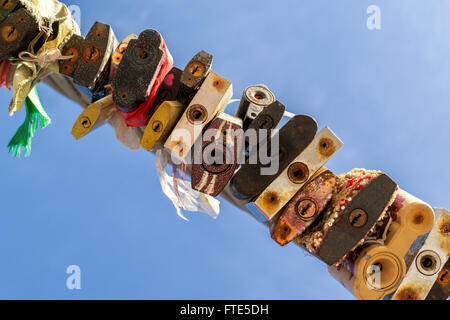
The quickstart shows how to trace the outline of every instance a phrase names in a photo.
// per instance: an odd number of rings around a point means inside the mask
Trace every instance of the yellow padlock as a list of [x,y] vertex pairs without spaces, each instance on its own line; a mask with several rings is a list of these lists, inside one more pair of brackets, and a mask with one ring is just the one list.
[[154,148],[157,143],[164,144],[175,126],[178,122],[185,110],[185,106],[181,103],[177,101],[165,101],[160,105],[151,118],[144,132],[141,144],[142,148],[146,150],[150,151]]
[[114,103],[111,95],[109,95],[93,103],[86,108],[80,115],[75,122],[71,132],[72,136],[76,139],[80,139],[90,132],[97,128],[101,126],[113,116],[115,111]]

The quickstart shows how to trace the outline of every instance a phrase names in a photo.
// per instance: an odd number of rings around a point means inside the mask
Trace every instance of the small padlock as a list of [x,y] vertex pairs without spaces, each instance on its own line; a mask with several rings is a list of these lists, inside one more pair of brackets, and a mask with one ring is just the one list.
[[165,143],[165,147],[173,152],[173,154],[184,160],[189,155],[194,143],[201,135],[204,128],[220,113],[224,110],[233,95],[232,83],[213,72],[210,72],[181,118],[170,136]]
[[277,220],[273,225],[271,229],[272,238],[282,246],[286,245],[302,234],[320,215],[331,200],[337,182],[337,178],[332,172],[327,169],[323,169],[318,172],[295,196],[286,206],[280,214]]
[[64,59],[59,61],[59,69],[60,73],[65,75],[69,77],[73,77],[75,71],[81,63],[81,52],[84,41],[84,39],[82,36],[74,34],[71,37],[64,46],[62,50],[62,55],[71,58]]
[[111,27],[100,22],[96,22],[91,28],[82,44],[80,51],[80,55],[78,60],[78,64],[74,70],[73,75],[74,82],[80,85],[88,88],[91,92],[95,93],[103,89],[105,84],[109,81],[109,75],[112,55],[118,44],[117,39]]
[[231,179],[238,165],[239,156],[243,143],[242,119],[223,113],[212,121],[203,135],[201,149],[199,153],[201,157],[197,163],[194,158],[192,169],[191,180],[193,189],[208,195],[215,197],[219,195]]
[[76,139],[80,139],[97,128],[101,126],[106,122],[111,119],[115,111],[113,100],[111,95],[109,95],[93,103],[86,108],[79,116],[75,122],[71,132],[72,136]]
[[270,221],[295,195],[310,179],[313,175],[325,165],[328,161],[343,145],[342,141],[328,128],[324,128],[314,139],[289,165],[264,191],[257,199],[249,203],[247,207],[251,212],[263,222]]
[[184,70],[181,77],[180,100],[188,105],[208,75],[211,70],[213,61],[213,56],[205,51],[201,51],[195,55],[187,65]]
[[24,8],[20,8],[9,15],[0,25],[0,58],[1,60],[13,57],[17,57],[20,52],[27,49],[29,43],[39,34],[39,25],[33,16]]
[[244,90],[238,110],[236,116],[243,120],[243,126],[245,132],[248,129],[250,125],[266,107],[268,107],[276,101],[274,94],[264,85],[256,85],[248,87]]
[[156,110],[150,119],[143,136],[141,144],[142,148],[149,151],[153,150],[155,147],[162,147],[180,118],[186,109],[184,105],[177,101],[164,101]]
[[[262,159],[259,156],[256,162],[250,157],[249,163],[243,164],[240,170],[236,173],[231,182],[231,186],[234,196],[242,200],[250,201],[260,195],[287,167],[313,140],[317,132],[317,122],[312,118],[305,115],[297,115],[291,119],[288,123],[279,130],[274,137],[270,138],[270,132],[268,132],[266,145],[259,145],[258,148],[266,148],[266,152],[261,152],[270,155],[270,160],[268,164],[261,163]],[[259,139],[260,143],[266,139]],[[278,141],[278,148],[274,147]],[[277,202],[275,198],[270,200]],[[248,134],[248,129],[246,135]]]

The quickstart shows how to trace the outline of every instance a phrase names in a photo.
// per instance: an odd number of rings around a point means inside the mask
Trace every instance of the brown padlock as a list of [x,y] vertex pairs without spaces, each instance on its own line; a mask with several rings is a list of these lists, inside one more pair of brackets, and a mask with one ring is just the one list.
[[39,27],[37,22],[33,16],[24,8],[20,8],[9,15],[0,25],[0,59],[7,59],[11,57],[17,57],[19,53],[27,49],[29,43],[39,34]]

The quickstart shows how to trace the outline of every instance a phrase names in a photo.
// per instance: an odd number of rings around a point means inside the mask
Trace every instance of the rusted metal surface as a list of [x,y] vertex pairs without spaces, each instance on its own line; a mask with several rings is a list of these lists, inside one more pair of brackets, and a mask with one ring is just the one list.
[[185,103],[189,103],[192,99],[208,75],[211,70],[212,65],[213,61],[213,56],[207,52],[201,51],[195,55],[187,65],[182,73],[180,81],[181,82],[180,91],[180,99]]
[[271,232],[273,239],[282,246],[286,245],[302,234],[303,231],[310,226],[321,213],[330,201],[333,195],[333,191],[335,187],[337,178],[331,171],[327,170],[318,176],[302,188],[281,212],[277,221],[274,225]]
[[[235,175],[231,181],[234,194],[237,198],[251,200],[259,195],[280,175],[299,153],[301,153],[312,141],[317,132],[317,122],[312,118],[305,115],[297,115],[291,119],[288,123],[277,132],[277,136],[279,141],[279,147],[278,154],[275,160],[279,165],[276,173],[269,175],[261,175],[261,169],[269,167],[270,165],[264,165],[260,163],[254,164],[244,164],[241,168]],[[268,150],[271,150],[269,138],[268,144]]]
[[[421,247],[417,252],[408,270],[397,291],[392,297],[393,300],[403,300],[406,296],[405,292],[409,292],[414,297],[418,300],[431,299],[447,299],[448,295],[448,270],[448,259],[450,252],[450,241],[447,233],[443,232],[442,227],[450,221],[450,214],[447,210],[441,209],[434,209],[436,220],[433,228],[426,237],[426,239]],[[411,217],[412,226],[414,226],[414,222],[416,218],[417,214]],[[422,215],[421,219],[422,223],[426,223],[427,217]]]
[[[258,116],[264,109],[272,104],[276,101],[275,96],[266,86],[261,84],[262,85],[257,85],[251,86],[245,89],[242,96],[240,104],[237,111],[236,116],[243,120],[243,128],[245,132],[248,129],[250,125]],[[277,125],[268,123],[265,126],[274,128]],[[264,122],[264,118],[260,117],[260,121]],[[267,121],[271,121],[271,119],[266,117]]]
[[137,40],[132,39],[129,43],[121,62],[112,80],[113,98],[116,105],[123,112],[131,112],[137,109],[139,105],[146,101],[153,85],[162,63],[165,58],[165,54],[163,48],[163,40],[159,32],[155,30],[145,30],[139,36]]
[[0,2],[0,22],[2,22],[17,6],[19,2],[19,0],[4,0]]
[[84,42],[84,37],[74,34],[65,45],[62,50],[63,56],[72,57],[65,60],[60,60],[59,65],[60,73],[70,77],[72,77],[74,73],[75,69],[77,69],[80,64],[80,57],[82,46]]
[[264,221],[272,219],[295,195],[328,161],[343,145],[342,141],[328,128],[324,128],[314,139],[293,161],[262,193],[257,199],[248,205],[249,210]]
[[[378,220],[385,210],[389,203],[397,187],[396,183],[386,175],[382,174],[370,182],[364,189],[359,192],[351,202],[347,206],[341,216],[328,231],[324,236],[321,244],[316,253],[319,258],[329,265],[335,264],[359,243]],[[367,222],[362,226],[355,227],[350,218],[350,214],[357,209],[362,209],[367,215]]]
[[102,90],[104,86],[109,79],[109,75],[111,63],[111,57],[118,44],[118,42],[111,27],[100,22],[96,22],[89,31],[81,46],[77,62],[73,72],[73,78],[75,83],[88,88],[94,93]]
[[189,157],[194,142],[199,138],[204,128],[219,114],[224,110],[231,98],[233,93],[232,83],[213,72],[210,72],[183,115],[180,119],[172,133],[166,142],[164,146],[171,151],[175,155],[182,159]]
[[[238,158],[242,145],[242,123],[241,119],[232,117],[225,114],[221,114],[209,125],[208,130],[215,130],[216,133],[212,141],[202,141],[202,164],[194,164],[192,167],[192,173],[191,180],[193,189],[212,196],[217,196],[221,193],[232,177],[238,165]],[[207,156],[212,153],[222,161],[216,162],[208,161]],[[238,133],[230,136],[231,132]]]
[[20,8],[9,15],[0,25],[0,59],[6,59],[12,57],[17,57],[20,52],[27,49],[30,42],[38,35],[39,31],[38,23],[25,8]]

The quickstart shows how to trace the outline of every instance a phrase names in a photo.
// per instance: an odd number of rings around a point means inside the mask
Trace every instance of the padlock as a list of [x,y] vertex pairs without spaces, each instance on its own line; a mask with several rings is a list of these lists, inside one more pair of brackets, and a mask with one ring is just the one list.
[[0,25],[0,60],[7,59],[13,57],[17,57],[19,53],[27,48],[29,44],[39,33],[39,27],[35,18],[24,8],[20,8],[9,15]]
[[380,235],[372,239],[366,239],[343,260],[340,266],[331,266],[328,271],[360,300],[381,300],[396,290],[406,273],[405,257],[409,249],[416,239],[430,231],[434,222],[434,213],[431,207],[403,190],[399,190],[394,201],[388,209],[384,218],[387,223],[378,223],[370,232]]
[[145,30],[139,36],[138,40],[131,39],[111,84],[114,92],[113,97],[117,107],[124,112],[131,112],[135,110],[144,102],[148,99],[152,88],[161,69],[162,64],[167,58],[163,48],[164,42],[160,33],[155,30]]
[[73,75],[74,82],[80,85],[88,88],[91,92],[95,93],[103,89],[105,84],[109,81],[109,75],[111,63],[111,58],[114,51],[119,44],[111,27],[100,22],[96,22],[91,28],[82,44],[80,51],[80,56],[78,60],[78,64],[74,70]]
[[208,195],[216,197],[220,194],[231,179],[238,165],[239,154],[243,144],[242,119],[223,113],[211,122],[203,136],[200,153],[201,158],[198,164],[194,159],[192,168],[191,183],[193,189]]
[[426,300],[447,300],[450,295],[450,259],[448,259],[444,267],[439,274],[433,286],[425,299]]
[[8,17],[9,14],[15,10],[19,3],[19,0],[2,0],[0,3],[0,22],[1,22]]
[[324,128],[314,139],[290,164],[264,191],[256,200],[249,203],[246,207],[262,222],[270,221],[295,195],[310,179],[343,145],[342,141],[328,128]]
[[180,98],[184,103],[188,104],[192,99],[195,95],[210,72],[212,67],[213,59],[212,55],[205,51],[201,51],[195,55],[187,65],[184,70],[181,77]]
[[[305,115],[297,115],[291,119],[288,123],[279,130],[273,138],[267,140],[266,146],[258,146],[258,148],[266,147],[268,151],[272,149],[272,141],[278,141],[279,145],[277,150],[272,150],[277,154],[271,154],[272,160],[269,164],[262,164],[259,156],[257,163],[253,163],[251,157],[249,163],[243,164],[240,170],[236,173],[231,182],[231,189],[235,197],[242,200],[247,200],[248,202],[257,197],[269,186],[306,147],[312,142],[317,132],[317,122],[312,118]],[[266,169],[274,165],[278,169],[273,172],[266,172]]]
[[[180,86],[180,80],[182,71],[174,66],[166,76],[159,90],[154,103],[153,108],[155,110],[165,101],[176,101],[179,92]],[[150,111],[152,115],[154,111]]]
[[320,223],[313,228],[297,239],[298,243],[307,248],[310,252],[329,265],[333,265],[337,263],[359,244],[373,227],[384,215],[387,209],[394,200],[397,187],[396,183],[386,175],[376,171],[369,171],[361,169],[356,169],[347,174],[340,176],[336,193],[333,198],[333,201]]
[[158,108],[152,116],[144,132],[143,138],[141,144],[142,148],[149,151],[153,150],[157,145],[164,145],[168,137],[184,112],[186,108],[183,104],[177,101],[164,101]]
[[[248,132],[246,137],[245,135],[245,148],[244,152],[245,158],[245,162],[247,163],[251,157],[255,155],[259,150],[260,146],[265,146],[268,141],[265,141],[261,144],[259,140],[261,130],[266,130],[267,132],[270,130],[276,129],[282,118],[285,112],[285,106],[278,101],[276,101],[269,106],[264,108],[264,109],[250,124],[244,131]],[[250,136],[253,134],[257,139],[258,143],[250,143]],[[267,139],[271,138],[267,136]]]
[[197,93],[194,97],[165,144],[165,148],[171,150],[173,154],[182,159],[186,159],[190,152],[195,142],[200,136],[203,130],[215,117],[218,114],[224,110],[233,95],[232,83],[213,72],[210,72]]
[[237,117],[243,119],[243,126],[245,132],[252,122],[264,109],[272,104],[276,101],[274,94],[264,85],[255,85],[249,87],[244,90],[242,98],[236,114]]
[[80,115],[75,122],[71,132],[72,136],[76,139],[80,139],[97,128],[101,126],[111,118],[115,112],[114,103],[111,95],[109,95],[93,103],[86,108]]
[[312,178],[310,182],[303,187],[286,206],[280,214],[277,220],[273,225],[271,229],[272,238],[281,246],[285,246],[303,233],[321,214],[332,198],[337,181],[337,177],[332,172],[327,169],[323,168]]
[[412,260],[407,273],[391,300],[425,300],[428,296],[437,298],[438,294],[432,292],[432,288],[437,284],[435,292],[439,292],[442,284],[447,287],[448,293],[449,277],[448,272],[445,267],[447,263],[450,252],[450,212],[443,209],[435,209],[436,221],[431,231],[426,237],[425,241]]
[[62,55],[71,58],[64,59],[59,61],[59,69],[60,73],[65,75],[69,77],[73,77],[75,71],[81,63],[81,52],[84,42],[84,38],[79,35],[75,34],[67,41],[62,50]]
[[111,64],[112,64],[110,77],[112,80],[112,78],[121,62],[124,54],[131,40],[137,40],[139,36],[132,34],[127,36],[124,40],[122,40],[113,53],[112,58]]

